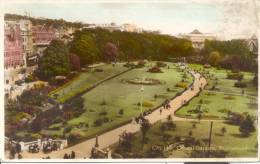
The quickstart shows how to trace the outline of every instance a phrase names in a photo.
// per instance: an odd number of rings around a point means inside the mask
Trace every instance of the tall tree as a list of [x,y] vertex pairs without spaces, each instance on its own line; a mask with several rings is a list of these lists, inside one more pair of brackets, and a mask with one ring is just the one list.
[[99,55],[99,50],[95,42],[95,38],[94,40],[95,35],[90,35],[86,33],[84,33],[76,36],[76,37],[71,44],[70,51],[78,55],[80,59],[81,65],[91,64],[95,62],[100,58]]
[[69,51],[67,47],[62,41],[58,40],[53,40],[48,47],[44,50],[43,55],[39,60],[38,63],[38,68],[36,71],[37,75],[42,79],[50,79],[55,76],[60,75],[67,75],[70,71],[69,55]]
[[117,46],[114,44],[110,42],[107,42],[103,48],[103,52],[104,58],[108,61],[113,61],[115,62],[117,57],[118,57],[119,52]]
[[209,58],[208,60],[211,65],[213,66],[217,66],[219,63],[221,59],[221,57],[218,51],[214,51],[210,53]]

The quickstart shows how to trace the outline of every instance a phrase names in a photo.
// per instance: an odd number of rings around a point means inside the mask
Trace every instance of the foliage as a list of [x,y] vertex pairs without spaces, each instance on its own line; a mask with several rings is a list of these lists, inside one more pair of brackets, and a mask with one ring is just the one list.
[[188,86],[189,85],[185,82],[180,82],[178,83],[174,86],[181,88],[187,88]]
[[118,114],[123,115],[124,113],[124,109],[120,109],[118,113]]
[[36,73],[40,79],[50,80],[52,78],[59,75],[65,76],[70,72],[69,53],[67,46],[61,41],[57,40],[53,40],[47,48],[47,49],[44,50],[43,55],[39,60],[38,63],[38,67],[36,71]]
[[227,78],[229,79],[242,80],[244,76],[244,74],[239,72],[231,72],[227,73]]
[[161,69],[159,67],[155,66],[151,68],[147,71],[149,72],[154,73],[162,73]]
[[171,57],[186,56],[193,54],[193,48],[191,43],[189,40],[176,38],[171,36],[151,33],[136,33],[116,31],[111,32],[107,30],[99,28],[94,29],[83,29],[85,30],[75,32],[73,40],[71,44],[71,51],[79,55],[84,64],[88,63],[92,63],[96,61],[105,61],[101,57],[101,52],[104,52],[104,45],[107,45],[107,43],[112,43],[109,47],[110,51],[112,46],[116,43],[117,47],[113,46],[113,52],[118,51],[118,59],[127,61],[148,58],[152,60],[165,60]]
[[219,63],[221,59],[221,57],[219,53],[220,52],[214,51],[210,53],[208,61],[209,61],[210,65],[215,66],[217,66]]
[[136,66],[136,68],[141,68],[145,66],[146,62],[143,60],[139,60]]
[[99,127],[97,126],[101,126],[104,122],[102,118],[99,118],[94,121],[94,126]]
[[81,34],[83,35],[75,34],[75,37],[73,41],[70,46],[70,52],[74,53],[78,55],[80,59],[80,64],[82,65],[91,64],[99,60],[100,58],[100,49],[97,48],[94,37],[95,37],[95,35]]
[[69,57],[70,59],[71,69],[78,71],[82,70],[81,69],[80,60],[78,56],[78,55],[71,53],[70,53]]
[[159,67],[166,67],[168,65],[163,62],[158,61],[157,63],[156,61],[156,66]]
[[218,55],[217,55],[213,58],[218,59],[219,62],[211,62],[213,63],[224,68],[231,69],[237,69],[255,71],[257,70],[255,56],[250,52],[247,41],[242,39],[234,39],[232,40],[223,41],[215,40],[207,40],[206,39],[204,48],[202,49],[200,53],[204,56],[204,62],[209,62],[211,58],[208,56],[212,53],[210,52],[214,52],[218,51],[221,56],[220,62],[219,59]]
[[247,115],[245,119],[241,122],[239,129],[239,130],[243,136],[249,136],[250,134],[250,133],[255,131],[254,122],[251,116]]
[[234,87],[242,88],[246,88],[247,87],[247,83],[244,81],[237,81],[236,83],[235,81]]
[[108,61],[115,61],[119,54],[119,51],[116,45],[110,42],[107,42],[103,48],[103,52],[104,58]]

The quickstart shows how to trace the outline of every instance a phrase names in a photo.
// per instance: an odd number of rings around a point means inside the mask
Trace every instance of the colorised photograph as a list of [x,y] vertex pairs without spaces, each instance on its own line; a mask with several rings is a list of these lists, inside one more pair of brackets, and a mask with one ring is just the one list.
[[81,0],[45,1],[26,0],[22,1],[3,1],[3,23],[1,27],[3,40],[2,45],[4,81],[3,114],[3,137],[0,145],[4,150],[2,159],[13,161],[35,160],[44,161],[55,159],[65,161],[69,159],[90,160],[94,159],[113,160],[133,159],[142,160],[174,160],[188,161],[192,159],[235,161],[246,159],[255,161],[259,160],[258,153],[258,44],[260,13],[260,0],[183,0],[151,1],[143,0],[137,1],[101,0],[85,1]]

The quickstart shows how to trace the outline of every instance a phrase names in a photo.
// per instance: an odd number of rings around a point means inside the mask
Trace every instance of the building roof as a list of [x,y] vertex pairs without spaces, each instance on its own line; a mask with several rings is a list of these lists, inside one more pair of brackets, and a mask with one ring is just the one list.
[[194,30],[189,34],[203,34],[201,32],[196,29]]

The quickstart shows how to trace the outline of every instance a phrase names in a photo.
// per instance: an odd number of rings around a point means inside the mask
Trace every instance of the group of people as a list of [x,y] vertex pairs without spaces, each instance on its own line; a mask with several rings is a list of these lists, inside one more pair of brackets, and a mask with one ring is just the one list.
[[34,144],[29,146],[29,150],[27,150],[31,153],[38,153],[40,149],[38,144]]
[[47,141],[47,143],[43,143],[43,152],[46,153],[53,151],[54,151],[58,150],[59,146],[56,142]]
[[171,107],[170,102],[171,101],[167,99],[167,101],[166,99],[159,111],[161,116],[162,113],[162,110],[165,109],[170,109]]
[[75,152],[73,151],[69,154],[65,153],[64,155],[64,159],[75,159],[76,155],[75,157]]

